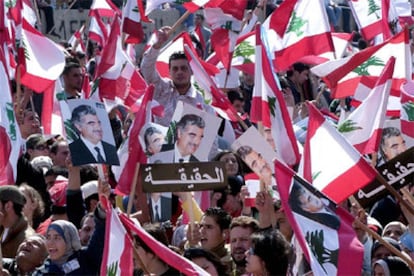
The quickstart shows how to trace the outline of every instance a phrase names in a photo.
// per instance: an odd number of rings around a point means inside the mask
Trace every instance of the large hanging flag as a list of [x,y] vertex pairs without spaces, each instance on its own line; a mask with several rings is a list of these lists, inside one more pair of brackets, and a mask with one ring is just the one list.
[[282,93],[278,86],[277,81],[272,69],[272,65],[267,55],[265,47],[262,43],[260,26],[257,26],[256,33],[256,47],[255,80],[255,84],[253,92],[252,108],[250,113],[252,122],[262,122],[264,126],[270,128],[276,147],[276,155],[288,165],[296,165],[299,161],[300,156],[289,113]]
[[126,33],[128,36],[124,42],[129,43],[137,44],[141,42],[144,36],[144,34],[141,22],[151,22],[145,15],[144,6],[141,0],[128,0],[124,1],[124,5],[122,15],[122,32]]
[[395,59],[393,56],[387,63],[374,88],[366,99],[342,122],[338,126],[338,130],[348,141],[352,145],[362,154],[369,154],[378,152],[378,147],[381,139],[381,135],[386,113],[386,109],[391,86],[393,70],[394,70]]
[[108,39],[108,32],[109,26],[108,26],[102,21],[101,17],[97,11],[96,10],[92,10],[89,14],[90,18],[90,22],[89,26],[88,35],[89,39],[90,39],[97,42],[101,47],[105,46]]
[[414,138],[414,81],[410,80],[402,86],[401,91],[401,113],[400,117],[401,125],[401,132],[409,137]]
[[21,152],[21,146],[23,142],[21,136],[18,124],[15,116],[11,92],[10,82],[5,58],[2,48],[0,48],[0,83],[2,83],[2,97],[0,97],[0,140],[2,141],[0,145],[0,185],[6,185],[15,183],[17,172],[17,162]]
[[21,84],[22,84],[37,92],[42,92],[52,85],[60,76],[63,71],[65,64],[65,57],[61,48],[34,28],[25,20],[22,21],[22,39],[19,46],[19,61],[21,65]]
[[354,218],[346,211],[338,206],[323,194],[297,175],[289,168],[277,159],[275,162],[275,175],[282,204],[284,211],[304,254],[310,264],[313,275],[357,275],[361,274],[364,252],[363,246],[359,241],[352,226]]
[[124,214],[120,214],[119,217],[125,228],[130,232],[138,236],[153,252],[157,252],[157,256],[165,263],[179,271],[185,275],[190,276],[206,276],[211,275],[191,261],[176,253],[164,245],[159,242],[141,227],[133,222],[133,221]]
[[328,59],[319,57],[323,54],[329,53],[333,54],[334,48],[330,32],[330,27],[323,0],[285,0],[266,20],[263,24],[268,37],[272,37],[270,48],[272,54],[272,58],[276,71],[282,71],[287,69],[294,63],[300,61],[316,64],[326,61]]
[[103,256],[100,273],[102,275],[109,275],[113,276],[118,275],[131,275],[134,269],[133,256],[133,243],[129,235],[121,222],[117,213],[117,210],[113,209],[106,197],[103,201],[101,197],[101,200],[105,206],[106,214],[105,242],[104,247]]
[[338,203],[342,202],[359,189],[363,187],[374,179],[377,173],[376,171],[361,155],[335,128],[332,124],[328,122],[314,105],[309,103],[308,106],[309,114],[309,118],[306,141],[304,146],[303,165],[304,178],[313,184],[319,190]]

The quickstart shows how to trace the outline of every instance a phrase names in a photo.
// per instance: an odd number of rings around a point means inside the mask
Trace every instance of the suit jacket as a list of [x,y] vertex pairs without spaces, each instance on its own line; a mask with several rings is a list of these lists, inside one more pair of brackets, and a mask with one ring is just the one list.
[[[164,163],[167,163],[172,162],[170,163],[175,163],[174,160],[175,160],[174,155],[175,144],[163,144],[161,148],[161,152],[165,153],[166,154],[170,153],[171,155],[171,159],[169,160],[160,160]],[[199,160],[192,154],[191,153],[189,160],[189,162],[199,162]],[[170,156],[169,154],[168,156]]]
[[[161,196],[160,198],[161,208],[161,213],[160,222],[164,222],[170,220],[171,220],[172,212],[172,199],[170,198]],[[152,223],[153,222],[155,222],[155,215],[153,212],[152,200],[150,196],[149,199],[149,209]]]
[[[81,139],[73,141],[69,146],[73,165],[78,166],[76,165],[81,165],[93,163],[100,163],[95,159],[94,155],[88,148]],[[118,159],[116,147],[106,142],[101,141],[104,151],[106,159],[106,164],[115,165],[119,165],[119,159]]]

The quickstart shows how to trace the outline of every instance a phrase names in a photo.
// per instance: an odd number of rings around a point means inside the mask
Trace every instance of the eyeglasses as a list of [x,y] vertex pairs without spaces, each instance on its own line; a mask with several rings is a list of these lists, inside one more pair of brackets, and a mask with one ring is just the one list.
[[42,151],[46,149],[47,149],[49,148],[45,145],[38,145],[40,146],[36,146],[35,149],[38,150]]

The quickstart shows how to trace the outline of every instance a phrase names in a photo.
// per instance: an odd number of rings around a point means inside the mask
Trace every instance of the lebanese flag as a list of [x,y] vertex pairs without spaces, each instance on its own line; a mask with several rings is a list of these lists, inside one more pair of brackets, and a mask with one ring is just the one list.
[[194,263],[180,255],[176,253],[164,245],[159,242],[141,227],[133,222],[129,217],[122,213],[118,215],[120,219],[125,228],[130,232],[138,236],[153,252],[157,252],[157,256],[164,262],[171,267],[179,271],[185,275],[192,276],[206,276],[211,275]]
[[128,36],[125,42],[130,43],[137,44],[141,42],[144,36],[142,25],[140,21],[149,22],[151,21],[145,16],[144,10],[144,6],[141,0],[126,0],[126,2],[124,5],[122,15],[122,31],[128,35]]
[[183,5],[189,12],[194,13],[198,10],[203,7],[209,2],[219,2],[217,3],[224,1],[222,0],[191,0],[193,1],[188,1],[183,4]]
[[[277,159],[275,162],[275,176],[283,208],[289,222],[294,232],[296,238],[308,262],[314,275],[360,275],[363,263],[364,249],[363,245],[360,243],[352,226],[354,218],[343,208],[339,207],[327,197],[313,186],[297,175],[288,167]],[[313,203],[322,205],[320,210],[312,212],[304,210],[307,204]]]
[[101,17],[98,12],[99,11],[93,10],[91,10],[89,14],[90,18],[90,22],[88,34],[89,38],[90,39],[97,42],[100,46],[105,46],[108,39],[108,32],[109,26],[108,26],[102,21]]
[[323,0],[284,0],[281,4],[266,20],[263,24],[264,29],[268,37],[273,39],[268,41],[272,58],[276,71],[283,71],[287,69],[294,63],[300,61],[311,64],[318,64],[327,60],[320,55],[334,52],[334,47],[330,33],[330,27]]
[[145,11],[145,15],[148,16],[153,10],[157,9],[162,5],[166,3],[174,3],[177,1],[175,0],[147,0],[146,3]]
[[2,88],[3,92],[0,98],[0,140],[2,141],[0,145],[0,186],[15,183],[17,171],[17,162],[21,152],[21,146],[24,142],[21,137],[19,126],[16,119],[11,94],[11,89],[9,77],[7,70],[7,66],[3,50],[4,49],[0,48],[0,83],[2,83]]
[[105,241],[100,273],[102,275],[132,275],[134,267],[133,260],[133,243],[129,235],[121,222],[116,210],[112,208],[109,202],[105,197],[100,197],[105,207],[106,216]]
[[[64,94],[64,89],[59,78],[52,86],[45,90],[43,94],[42,111],[42,118],[41,118],[44,134],[61,134],[66,137],[66,132],[63,120],[62,112],[66,118],[71,118],[71,114],[68,104],[67,106],[66,98]],[[63,113],[61,108],[63,107]]]
[[69,39],[68,42],[71,46],[71,48],[75,51],[80,51],[84,53],[86,53],[86,46],[85,46],[82,38],[85,28],[85,24],[83,24],[80,29],[75,32]]
[[154,85],[149,85],[144,95],[140,108],[135,115],[135,119],[129,131],[129,134],[127,139],[118,150],[118,155],[120,162],[120,166],[112,166],[112,170],[118,183],[116,187],[116,190],[119,194],[128,195],[130,192],[132,181],[136,168],[137,163],[143,164],[147,164],[147,158],[145,154],[145,151],[142,147],[137,138],[143,126],[151,121],[151,103],[154,92]]
[[356,99],[362,102],[368,94],[366,93],[359,93],[359,89],[368,90],[373,88],[386,63],[392,56],[396,58],[391,91],[391,95],[387,109],[389,115],[395,115],[399,116],[400,104],[399,106],[400,87],[407,79],[411,79],[411,55],[409,47],[409,40],[408,29],[398,34],[381,44],[369,47],[351,56],[333,61],[329,61],[323,64],[311,68],[311,72],[322,78],[331,90],[333,98],[342,98],[355,95]]
[[387,15],[383,11],[383,0],[353,0],[349,1],[349,5],[354,16],[356,22],[360,30],[363,37],[367,40],[371,40],[376,36],[385,32],[389,31],[387,19]]
[[304,160],[304,178],[313,184],[319,190],[336,202],[339,203],[346,199],[355,192],[373,180],[377,173],[375,169],[371,167],[369,163],[365,161],[361,155],[335,128],[332,124],[327,121],[320,112],[313,104],[308,103],[309,119],[306,139],[303,156]]
[[93,0],[92,4],[90,8],[89,15],[90,17],[95,11],[102,17],[111,17],[111,18],[116,14],[114,13],[121,14],[118,8],[113,4],[111,0]]
[[19,50],[19,59],[21,66],[21,84],[22,84],[37,92],[42,92],[52,85],[60,76],[63,71],[65,64],[65,55],[59,46],[35,29],[25,20],[22,21],[22,41]]
[[349,115],[347,119],[338,125],[338,129],[351,145],[352,145],[362,154],[370,154],[378,151],[378,147],[381,139],[381,135],[386,115],[386,111],[392,80],[392,76],[395,62],[395,58],[391,57],[384,69],[377,82],[374,89],[370,93],[368,97]]
[[292,166],[299,163],[300,157],[296,139],[294,134],[293,127],[286,105],[283,95],[278,86],[275,74],[272,69],[272,65],[266,53],[267,52],[262,42],[260,31],[260,27],[258,24],[256,31],[256,47],[255,80],[250,118],[252,122],[262,122],[263,126],[270,128],[276,147],[276,155],[287,164]]
[[410,80],[402,86],[401,91],[401,113],[400,117],[401,125],[401,132],[406,135],[410,137],[414,138],[414,81]]

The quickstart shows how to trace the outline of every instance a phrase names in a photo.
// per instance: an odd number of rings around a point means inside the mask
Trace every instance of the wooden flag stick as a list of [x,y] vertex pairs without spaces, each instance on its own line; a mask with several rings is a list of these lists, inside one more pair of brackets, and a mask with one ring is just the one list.
[[410,204],[414,206],[414,199],[412,195],[409,191],[407,187],[407,186],[404,187],[399,190],[403,193],[403,195],[405,198],[406,199],[410,202]]
[[132,183],[131,189],[128,201],[127,210],[127,216],[130,217],[132,208],[132,205],[134,200],[137,183],[137,181],[139,173],[140,163],[137,163],[133,178]]
[[169,32],[169,36],[170,35],[174,32],[175,32],[178,27],[184,22],[191,13],[192,12],[186,11],[174,24],[171,28]]
[[400,251],[396,248],[386,241],[379,235],[365,224],[360,221],[359,219],[355,219],[354,223],[360,228],[367,232],[371,236],[378,241],[394,254],[394,255],[399,257],[405,261],[410,267],[412,269],[414,269],[414,264],[413,260],[412,260],[406,256]]

